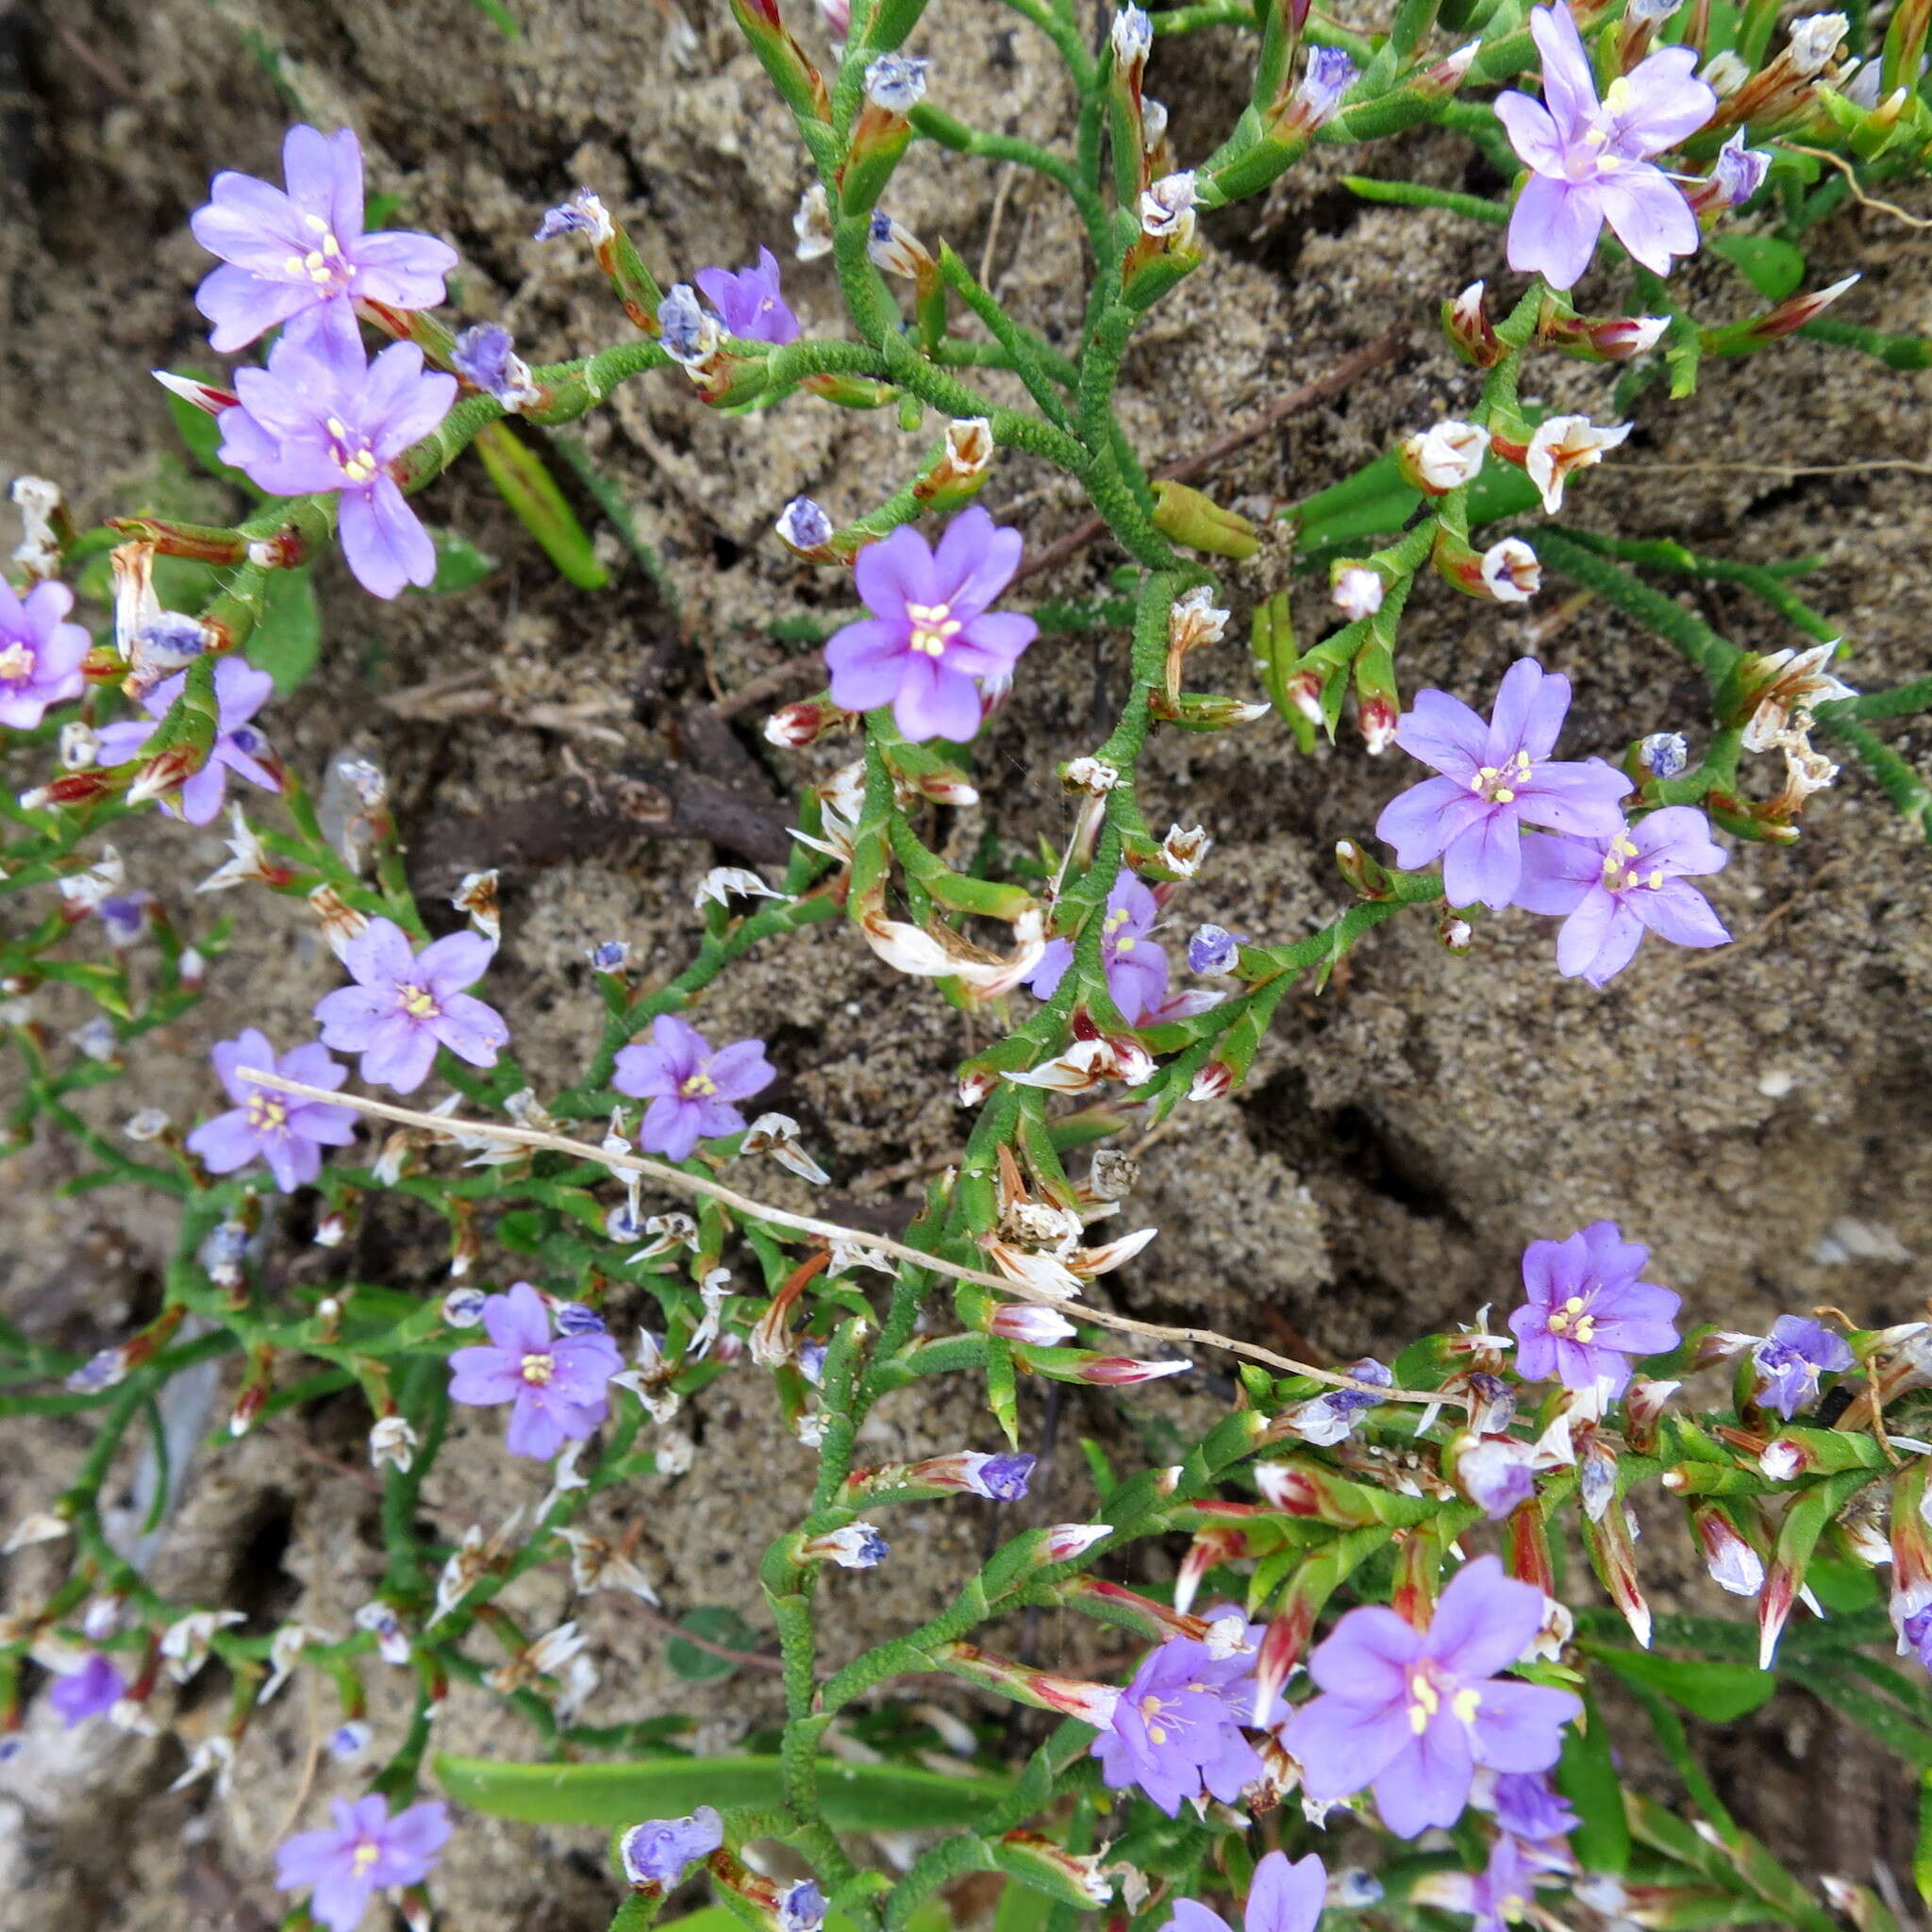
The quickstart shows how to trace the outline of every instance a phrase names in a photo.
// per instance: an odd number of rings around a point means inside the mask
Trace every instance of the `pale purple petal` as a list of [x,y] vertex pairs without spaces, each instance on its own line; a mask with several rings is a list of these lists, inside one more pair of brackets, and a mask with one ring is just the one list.
[[891,703],[898,689],[903,666],[908,652],[909,626],[902,619],[865,619],[844,625],[835,633],[824,647],[833,702],[845,710],[864,712]]
[[673,1097],[654,1098],[644,1116],[640,1134],[640,1145],[645,1153],[658,1155],[675,1163],[689,1159],[701,1136],[701,1127],[690,1104]]
[[1643,924],[1619,895],[1600,891],[1589,894],[1558,931],[1557,966],[1563,976],[1583,976],[1590,985],[1601,987],[1631,961],[1641,941]]
[[1304,1787],[1311,1798],[1327,1799],[1345,1797],[1378,1777],[1413,1741],[1407,1708],[1400,1703],[1379,1706],[1353,1703],[1334,1695],[1323,1695],[1294,1711],[1281,1734],[1283,1745],[1302,1767]]
[[1702,893],[1681,879],[1666,879],[1658,887],[1624,894],[1624,904],[1643,924],[1671,943],[1704,949],[1727,943],[1732,937]]
[[1540,762],[1517,791],[1517,812],[1528,822],[1579,837],[1611,839],[1624,830],[1620,802],[1634,789],[1627,775],[1599,758],[1581,761]]
[[1553,1687],[1501,1680],[1483,1683],[1472,1732],[1475,1760],[1499,1772],[1517,1774],[1541,1772],[1555,1764],[1560,1755],[1562,1726],[1583,1715],[1582,1702],[1570,1692]]
[[527,1282],[517,1282],[503,1295],[487,1297],[483,1312],[483,1326],[497,1347],[520,1355],[545,1352],[551,1343],[550,1316],[540,1293]]
[[242,1108],[221,1113],[194,1128],[186,1138],[186,1146],[198,1156],[210,1174],[228,1174],[251,1163],[260,1151],[260,1142]]
[[1578,141],[1588,129],[1600,102],[1589,57],[1567,6],[1533,8],[1529,23],[1533,39],[1541,57],[1541,76],[1544,98],[1554,123],[1566,145]]
[[1546,674],[1536,658],[1524,658],[1514,660],[1500,682],[1481,763],[1500,769],[1521,751],[1527,751],[1534,761],[1545,758],[1554,744],[1570,704],[1570,681],[1559,674]]
[[362,587],[382,599],[392,599],[409,583],[425,588],[434,580],[437,565],[434,544],[393,480],[384,474],[366,488],[342,491],[339,531],[345,561]]
[[1004,591],[1018,569],[1024,542],[1018,529],[995,527],[987,509],[974,504],[954,518],[943,534],[933,562],[941,601],[946,603],[955,618],[964,622],[978,616]]
[[527,1386],[514,1403],[504,1443],[509,1454],[545,1461],[555,1456],[570,1437],[563,1411],[535,1398]]
[[1443,896],[1452,908],[1481,903],[1499,912],[1510,905],[1522,874],[1521,838],[1514,811],[1503,807],[1488,806],[1482,818],[1453,839],[1442,854]]
[[969,676],[949,671],[943,661],[913,653],[909,656],[893,706],[894,718],[902,733],[911,741],[924,741],[936,738],[957,742],[967,742],[977,733],[984,710],[978,691]]
[[1555,289],[1569,290],[1588,269],[1605,219],[1595,184],[1575,185],[1542,174],[1532,174],[1522,189],[1511,212],[1507,240],[1507,255],[1510,268],[1520,274],[1541,274]]
[[909,525],[902,525],[885,538],[859,550],[854,564],[855,584],[863,604],[879,618],[904,621],[907,604],[933,605],[940,602],[932,554],[924,537]]
[[468,1063],[484,1068],[493,1066],[509,1037],[508,1025],[494,1008],[468,994],[457,993],[442,1000],[441,1014],[427,1022],[426,1032]]
[[386,231],[359,238],[344,246],[357,270],[357,290],[363,295],[391,307],[413,310],[433,308],[444,300],[446,276],[458,265],[457,251],[444,242],[425,235],[403,231]]
[[1427,1827],[1453,1825],[1465,1807],[1474,1770],[1468,1729],[1445,1709],[1430,1720],[1420,1737],[1411,1736],[1408,1747],[1374,1780],[1374,1796],[1383,1823],[1399,1837],[1412,1838]]
[[1492,105],[1517,155],[1529,168],[1543,175],[1561,175],[1564,162],[1564,149],[1550,111],[1541,102],[1513,89],[1497,95]]
[[1311,1654],[1308,1665],[1310,1678],[1320,1689],[1373,1705],[1402,1699],[1406,1693],[1407,1669],[1424,1651],[1424,1638],[1391,1608],[1369,1605],[1342,1618],[1332,1634]]
[[323,1024],[322,1041],[326,1046],[348,1052],[362,1052],[372,1044],[378,1028],[393,1016],[395,1009],[392,996],[379,995],[359,985],[337,990],[322,997],[313,1008],[313,1016]]
[[354,978],[366,987],[389,989],[409,978],[414,959],[408,941],[399,924],[380,914],[371,919],[366,928],[346,942],[342,956],[343,963]]
[[620,1050],[615,1057],[611,1085],[620,1092],[638,1098],[669,1098],[676,1092],[678,1077],[663,1049],[654,1044],[627,1046]]
[[1424,1653],[1459,1679],[1467,1681],[1490,1677],[1518,1661],[1539,1631],[1544,1616],[1541,1593],[1532,1586],[1507,1576],[1494,1556],[1483,1556],[1465,1565],[1451,1579],[1435,1607]]
[[1274,1849],[1257,1863],[1244,1910],[1243,1932],[1313,1932],[1324,1906],[1327,1878],[1321,1857],[1311,1853],[1291,1865],[1284,1852]]
[[1701,238],[1697,221],[1681,192],[1660,170],[1642,164],[1605,176],[1598,185],[1599,206],[1614,233],[1636,260],[1658,275],[1668,274],[1674,257],[1694,253]]
[[717,1088],[719,1098],[725,1101],[745,1100],[762,1091],[776,1078],[776,1073],[766,1058],[762,1042],[755,1039],[729,1043],[712,1056],[709,1064],[709,1074]]
[[1451,842],[1490,815],[1493,808],[1453,777],[1441,776],[1423,782],[1399,794],[1385,807],[1376,823],[1375,837],[1395,848],[1398,865],[1414,870],[1439,858]]
[[437,1043],[434,1034],[407,1016],[396,1013],[376,1028],[369,1045],[364,1049],[360,1072],[364,1081],[391,1086],[401,1094],[414,1091],[432,1070]]
[[1412,708],[1400,717],[1394,741],[1407,753],[1467,787],[1486,761],[1490,734],[1490,724],[1468,706],[1445,692],[1430,688],[1418,692]]
[[1562,916],[1574,910],[1587,892],[1601,882],[1603,851],[1601,844],[1554,834],[1524,837],[1522,847],[1523,874],[1513,904],[1519,908],[1542,915]]
[[1690,46],[1673,46],[1657,50],[1630,71],[1614,115],[1613,145],[1619,153],[1646,158],[1679,144],[1705,125],[1716,110],[1719,99],[1708,84],[1695,77],[1699,55]]
[[484,976],[496,951],[494,941],[473,931],[458,931],[430,943],[416,956],[412,974],[417,983],[425,987],[441,1000],[473,986]]

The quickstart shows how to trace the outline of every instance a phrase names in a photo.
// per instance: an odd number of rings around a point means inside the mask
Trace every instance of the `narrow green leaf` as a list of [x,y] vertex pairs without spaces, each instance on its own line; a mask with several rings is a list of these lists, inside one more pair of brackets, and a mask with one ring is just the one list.
[[1620,1874],[1628,1867],[1630,1838],[1619,1776],[1611,1756],[1609,1737],[1593,1698],[1586,1690],[1586,1723],[1566,1732],[1556,1777],[1557,1788],[1582,1822],[1571,1840],[1585,1871]]
[[1664,1693],[1697,1716],[1717,1723],[1730,1723],[1764,1704],[1777,1690],[1777,1675],[1738,1664],[1668,1658],[1648,1652],[1604,1645],[1591,1645],[1591,1654],[1633,1684]]
[[474,445],[500,493],[544,550],[562,575],[580,590],[596,590],[606,587],[609,576],[596,557],[589,536],[541,459],[499,421],[479,429]]
[[[435,1759],[438,1777],[448,1796],[476,1810],[534,1823],[616,1826],[650,1819],[686,1816],[700,1803],[723,1809],[781,1809],[784,1800],[778,1757],[747,1756],[704,1759],[668,1758],[637,1763],[510,1764],[449,1756]],[[901,1764],[852,1764],[824,1757],[816,1768],[824,1818],[835,1830],[953,1829],[973,1825],[1008,1796],[1011,1785],[1003,1780],[949,1776]]]

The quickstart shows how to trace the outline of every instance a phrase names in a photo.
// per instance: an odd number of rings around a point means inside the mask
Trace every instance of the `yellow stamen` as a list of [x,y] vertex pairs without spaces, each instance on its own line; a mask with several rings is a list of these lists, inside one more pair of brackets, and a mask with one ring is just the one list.
[[683,1098],[702,1098],[715,1094],[718,1091],[715,1081],[707,1072],[701,1070],[691,1074],[681,1084],[679,1091]]
[[376,1864],[380,1857],[380,1847],[373,1841],[363,1840],[358,1842],[352,1858],[352,1871],[358,1876],[366,1873]]
[[532,1353],[524,1355],[519,1365],[519,1372],[525,1383],[538,1386],[547,1385],[552,1379],[555,1372],[555,1359],[552,1355]]
[[31,675],[36,666],[36,659],[33,652],[25,642],[14,641],[0,648],[0,680],[22,683]]
[[416,1018],[425,1019],[437,1016],[440,1010],[432,994],[425,988],[412,984],[403,984],[396,989],[403,1010]]

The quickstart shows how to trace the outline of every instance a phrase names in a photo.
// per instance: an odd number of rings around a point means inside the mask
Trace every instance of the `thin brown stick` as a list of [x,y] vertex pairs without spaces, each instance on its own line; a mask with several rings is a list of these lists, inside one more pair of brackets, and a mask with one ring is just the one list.
[[645,1622],[668,1637],[675,1637],[705,1653],[740,1665],[781,1674],[785,1666],[780,1658],[762,1653],[737,1650],[702,1637],[681,1625],[660,1610],[633,1594],[626,1593],[626,1602]]
[[[1274,400],[1250,424],[1230,431],[1153,473],[1158,480],[1188,481],[1261,438],[1291,417],[1338,397],[1365,374],[1395,358],[1407,345],[1410,326],[1400,322],[1344,358],[1321,376]],[[711,715],[724,720],[815,679],[823,674],[823,651],[818,648],[769,669],[717,700],[710,708]],[[1106,523],[1097,516],[1085,520],[1022,564],[1013,580],[1018,582],[1061,564],[1106,533]]]
[[[1409,325],[1400,322],[1344,358],[1322,375],[1273,401],[1252,421],[1152,473],[1157,480],[1188,481],[1206,473],[1227,457],[1255,442],[1291,418],[1341,395],[1365,374],[1395,358],[1407,345]],[[1023,563],[1013,581],[1020,581],[1061,564],[1106,532],[1105,521],[1096,516],[1089,518]]]
[[[1013,1298],[1058,1307],[1067,1303],[1001,1275],[970,1268],[892,1239],[763,1204],[718,1181],[638,1155],[619,1153],[541,1130],[423,1112],[368,1097],[312,1086],[269,1072],[241,1068],[236,1076],[268,1090],[354,1110],[423,1131],[439,1140],[471,1138],[560,1154],[602,1166],[619,1177],[633,1174],[650,1178],[675,1191],[714,1200],[741,1215],[831,1242],[851,1242],[922,1269],[991,1289]],[[1381,1388],[1207,1329],[1157,1324],[1075,1302],[1072,1318],[1149,1339],[1221,1349],[1276,1370],[1389,1401],[1467,1407],[1461,1398],[1436,1391]]]
[[1845,175],[1852,196],[1860,205],[1890,215],[1917,229],[1932,228],[1932,221],[1912,214],[1896,205],[1868,194],[1858,181],[1855,169],[1843,157],[1827,150],[1796,142],[1785,142],[1792,151],[1826,161]]

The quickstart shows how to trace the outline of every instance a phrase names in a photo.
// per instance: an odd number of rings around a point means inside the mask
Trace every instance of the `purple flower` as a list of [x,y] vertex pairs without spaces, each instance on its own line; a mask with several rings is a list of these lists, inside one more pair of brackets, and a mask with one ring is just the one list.
[[539,400],[542,392],[534,382],[527,365],[516,354],[513,335],[501,325],[490,321],[469,326],[455,338],[450,359],[457,374],[512,411]]
[[372,594],[391,599],[409,582],[425,587],[435,579],[435,547],[403,495],[391,467],[409,447],[437,427],[457,397],[458,380],[448,374],[425,372],[420,347],[396,341],[369,362],[347,305],[332,304],[300,318],[287,328],[271,350],[267,369],[241,369],[234,377],[241,404],[223,412],[221,458],[240,468],[262,490],[280,495],[340,491],[340,536],[350,571]]
[[1444,691],[1424,690],[1399,722],[1395,742],[1443,775],[1415,786],[1391,802],[1378,819],[1376,836],[1395,847],[1399,865],[1411,869],[1441,857],[1445,896],[1454,908],[1480,902],[1498,911],[1509,906],[1517,891],[1524,867],[1520,824],[1525,822],[1581,836],[1617,837],[1624,824],[1617,803],[1632,789],[1629,779],[1602,761],[1553,761],[1550,757],[1571,700],[1569,680],[1524,658],[1512,665],[1502,680],[1491,723]]
[[353,1932],[377,1890],[421,1882],[436,1865],[452,1830],[443,1803],[425,1799],[390,1817],[386,1799],[375,1792],[356,1801],[333,1800],[334,1826],[295,1835],[277,1847],[275,1885],[283,1890],[312,1887],[308,1909],[313,1918],[334,1932]]
[[1190,938],[1187,956],[1190,970],[1206,975],[1231,973],[1239,958],[1240,937],[1216,924],[1203,924]]
[[209,344],[222,353],[242,349],[275,326],[325,304],[362,297],[400,309],[425,309],[444,300],[444,277],[458,264],[455,250],[431,237],[403,230],[363,234],[363,183],[359,143],[348,128],[327,138],[311,126],[291,126],[282,148],[287,192],[246,175],[225,170],[213,177],[210,202],[191,217],[191,229],[201,245],[225,262],[206,278],[196,292],[196,307],[213,325]]
[[1457,1455],[1455,1478],[1464,1494],[1481,1508],[1489,1521],[1501,1522],[1510,1516],[1518,1507],[1536,1493],[1533,1451],[1512,1437],[1497,1435],[1472,1441]]
[[1924,1668],[1932,1673],[1932,1604],[1905,1617],[1901,1626],[1901,1635],[1906,1645],[1909,1646]]
[[1116,1704],[1110,1726],[1097,1737],[1092,1749],[1109,1789],[1136,1785],[1170,1817],[1205,1790],[1224,1803],[1233,1803],[1246,1784],[1261,1775],[1262,1762],[1241,1728],[1253,1719],[1255,1646],[1262,1633],[1257,1625],[1249,1627],[1247,1651],[1217,1657],[1206,1642],[1177,1636],[1169,1639],[1145,1657]]
[[1724,144],[1715,159],[1710,178],[1716,183],[1728,206],[1740,208],[1755,195],[1762,185],[1769,169],[1771,155],[1769,150],[1749,148],[1745,143],[1745,130],[1740,127]]
[[699,270],[693,278],[721,319],[728,335],[748,341],[760,341],[783,346],[799,339],[801,325],[781,296],[778,260],[768,248],[760,247],[757,264],[736,273],[718,268]]
[[703,1805],[688,1817],[645,1822],[625,1832],[621,1840],[621,1855],[627,1878],[634,1886],[652,1885],[666,1890],[678,1882],[691,1863],[717,1849],[723,1842],[722,1820],[716,1809]]
[[1843,1338],[1816,1320],[1786,1315],[1774,1321],[1770,1336],[1757,1344],[1752,1357],[1759,1377],[1752,1398],[1757,1406],[1774,1407],[1785,1420],[1790,1421],[1799,1408],[1809,1406],[1818,1392],[1820,1374],[1841,1372],[1854,1366],[1855,1357]]
[[1673,943],[1700,948],[1726,943],[1731,936],[1700,892],[1685,877],[1713,874],[1724,867],[1728,855],[1711,840],[1704,813],[1690,807],[1671,807],[1655,811],[1609,836],[1532,838],[1523,842],[1523,874],[1514,903],[1533,912],[1565,917],[1557,938],[1557,961],[1559,973],[1600,988],[1633,958],[1647,927]]
[[262,1032],[249,1027],[235,1040],[216,1042],[209,1057],[235,1108],[202,1124],[188,1136],[186,1143],[213,1174],[228,1174],[260,1158],[266,1161],[283,1193],[314,1180],[320,1170],[323,1146],[345,1146],[354,1139],[356,1116],[350,1108],[302,1099],[256,1085],[238,1074],[242,1066],[275,1073],[307,1085],[335,1089],[346,1078],[346,1071],[318,1043],[304,1044],[278,1058]]
[[0,577],[0,725],[26,731],[39,725],[47,708],[80,696],[84,686],[80,666],[92,644],[85,627],[64,621],[73,605],[73,593],[64,585],[49,580],[39,583],[23,599]]
[[[1285,1853],[1277,1849],[1265,1856],[1256,1867],[1243,1911],[1242,1932],[1314,1932],[1325,1902],[1327,1875],[1321,1858],[1312,1853],[1291,1865]],[[1233,1932],[1221,1916],[1192,1899],[1177,1899],[1160,1932]]]
[[777,1918],[781,1932],[816,1932],[824,1924],[828,1909],[827,1902],[822,1890],[814,1881],[807,1879],[791,1884],[779,1895]]
[[1543,59],[1543,103],[1515,91],[1505,92],[1493,103],[1518,155],[1533,171],[1512,210],[1507,238],[1508,264],[1520,273],[1539,273],[1559,290],[1573,287],[1589,264],[1606,221],[1634,258],[1657,274],[1668,274],[1673,257],[1692,254],[1699,242],[1699,225],[1681,192],[1649,158],[1689,138],[1716,112],[1717,95],[1694,72],[1698,56],[1688,46],[1665,47],[1613,82],[1600,104],[1591,63],[1567,7],[1533,9],[1529,25]]
[[764,1057],[763,1041],[754,1039],[736,1041],[714,1053],[702,1034],[679,1017],[665,1014],[653,1022],[653,1043],[629,1046],[617,1053],[612,1084],[618,1091],[651,1101],[640,1128],[640,1147],[677,1163],[689,1158],[700,1140],[741,1132],[748,1123],[734,1103],[753,1097],[772,1083],[776,1074]]
[[1402,1838],[1455,1823],[1465,1807],[1476,1765],[1510,1772],[1546,1771],[1560,1755],[1562,1725],[1581,1714],[1581,1703],[1567,1691],[1499,1677],[1534,1641],[1545,1616],[1541,1591],[1507,1576],[1498,1558],[1487,1555],[1461,1568],[1443,1591],[1427,1630],[1418,1631],[1387,1607],[1366,1606],[1349,1611],[1309,1658],[1309,1674],[1322,1693],[1290,1716],[1281,1739],[1302,1767],[1305,1790],[1317,1801],[1341,1799],[1372,1783],[1383,1824]]
[[1508,1324],[1518,1341],[1516,1370],[1526,1382],[1555,1378],[1574,1391],[1600,1387],[1606,1400],[1620,1396],[1631,1377],[1632,1359],[1670,1350],[1679,1340],[1673,1322],[1681,1302],[1675,1291],[1637,1279],[1650,1254],[1645,1245],[1624,1242],[1615,1223],[1600,1221],[1560,1242],[1545,1240],[1531,1242],[1522,1257],[1522,1276],[1529,1300],[1512,1312]]
[[908,740],[970,741],[980,727],[982,708],[976,678],[1009,679],[1014,664],[1038,633],[1029,615],[987,610],[1018,569],[1024,544],[1018,530],[995,527],[986,509],[974,506],[952,520],[935,553],[917,530],[907,525],[859,551],[855,565],[856,588],[873,616],[841,627],[825,646],[833,702],[846,710],[864,711],[891,703],[898,728]]
[[586,1440],[608,1414],[608,1380],[623,1367],[622,1355],[608,1335],[596,1333],[552,1338],[550,1317],[541,1297],[528,1283],[518,1282],[505,1294],[487,1297],[482,1320],[491,1343],[457,1349],[450,1356],[452,1400],[472,1405],[513,1404],[505,1444],[510,1454],[548,1461],[567,1441]]
[[[1149,939],[1158,915],[1158,906],[1148,887],[1123,867],[1108,898],[1103,925],[1102,952],[1108,991],[1128,1024],[1137,1024],[1163,1004],[1168,991],[1169,964],[1164,949]],[[1038,999],[1051,999],[1074,959],[1074,941],[1061,938],[1048,942],[1027,984]]]
[[[212,823],[225,804],[229,771],[251,784],[273,792],[281,791],[280,777],[263,758],[273,758],[266,738],[251,722],[274,691],[272,675],[253,668],[241,657],[229,654],[216,663],[212,676],[217,708],[216,735],[206,761],[162,807],[194,824]],[[160,682],[142,700],[150,721],[130,720],[108,724],[99,731],[97,759],[102,767],[124,763],[141,754],[162,719],[181,695],[187,679],[185,671]]]
[[1471,1905],[1474,1923],[1471,1932],[1507,1932],[1511,1924],[1527,1917],[1534,1901],[1534,1881],[1515,1839],[1506,1830],[1493,1841],[1485,1870],[1474,1876]]
[[[1496,1774],[1490,1783],[1485,1808],[1492,1811],[1502,1830],[1526,1842],[1537,1843],[1561,1838],[1575,1829],[1580,1820],[1556,1790],[1545,1773],[1519,1773]],[[1482,1803],[1483,1795],[1478,1786],[1477,1803]]]
[[49,1702],[70,1729],[110,1711],[125,1693],[126,1681],[113,1662],[102,1653],[91,1653],[77,1671],[57,1677],[47,1692]]
[[496,949],[487,939],[468,931],[448,935],[413,955],[407,935],[390,919],[378,916],[343,946],[342,962],[358,984],[326,994],[314,1008],[324,1045],[361,1056],[360,1077],[411,1093],[429,1073],[439,1043],[474,1066],[493,1067],[509,1032],[496,1010],[462,991],[481,978]]

